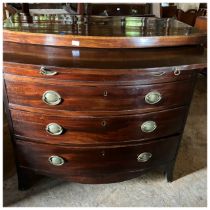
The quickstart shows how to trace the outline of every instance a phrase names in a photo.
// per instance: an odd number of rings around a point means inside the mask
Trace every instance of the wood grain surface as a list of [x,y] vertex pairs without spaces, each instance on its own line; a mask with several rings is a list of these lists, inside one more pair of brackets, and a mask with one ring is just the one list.
[[135,49],[105,49],[83,48],[65,47],[47,46],[39,45],[21,44],[4,41],[3,48],[4,46],[4,53],[3,57],[5,62],[19,63],[27,64],[44,65],[48,66],[74,68],[99,69],[102,71],[107,72],[111,69],[125,69],[130,70],[135,69],[156,68],[165,67],[170,69],[177,66],[186,69],[194,69],[205,68],[207,65],[207,52],[202,46],[193,46],[171,47]]
[[[92,84],[91,86],[72,85],[66,81],[65,82],[57,80],[47,80],[38,78],[26,77],[22,77],[14,75],[4,74],[9,102],[10,104],[14,104],[39,108],[43,108],[53,110],[56,114],[56,110],[77,111],[111,111],[134,110],[139,109],[144,112],[159,110],[188,104],[192,90],[193,81],[189,80],[177,82],[161,84],[132,86],[100,85],[97,85]],[[48,90],[55,91],[60,94],[62,100],[60,104],[54,106],[46,104],[42,100],[42,95]],[[162,98],[158,103],[153,105],[145,103],[145,95],[152,91],[157,91],[161,94]],[[108,94],[105,96],[105,92]]]
[[[97,17],[69,16],[68,18],[72,19],[73,23],[68,24],[68,21],[62,20],[51,20],[51,16],[47,15],[45,20],[35,20],[36,17],[27,18],[11,17],[9,21],[5,21],[4,26],[4,41],[8,41],[12,42],[21,43],[56,46],[62,46],[100,48],[138,48],[171,46],[194,45],[199,45],[205,42],[206,37],[206,33],[200,32],[196,29],[180,22],[172,18],[170,19],[164,19],[145,17],[100,17],[102,18]],[[74,23],[74,18],[77,21]]]
[[[61,145],[86,145],[121,144],[127,142],[135,142],[158,138],[172,135],[182,132],[187,106],[182,108],[180,108],[152,113],[137,115],[110,116],[108,117],[68,117],[56,115],[52,116],[38,114],[30,112],[26,112],[15,110],[11,110],[12,119],[13,119],[14,134],[17,136],[27,140],[36,142]],[[56,123],[63,127],[63,134],[56,136],[54,136],[46,132],[46,126],[51,123]],[[157,128],[152,133],[146,133],[141,130],[141,125],[148,120],[156,122]]]
[[[143,84],[162,83],[174,81],[185,80],[192,78],[196,72],[195,70],[199,71],[199,69],[193,69],[196,67],[200,67],[195,65],[185,66],[164,67],[135,69],[109,69],[105,70],[94,68],[90,69],[78,68],[67,68],[51,66],[42,65],[38,65],[24,64],[16,63],[4,62],[4,73],[13,74],[23,76],[36,77],[46,79],[63,80],[67,80],[70,82],[82,82],[82,84],[93,82],[103,83],[110,84],[119,84],[123,85],[128,84],[134,85],[135,84]],[[40,71],[44,67],[46,72],[52,73],[56,73],[53,75],[45,75]],[[175,75],[177,69],[179,69],[180,73],[179,75]]]
[[[159,141],[153,141],[146,143],[116,147],[104,147],[96,148],[92,147],[88,148],[80,148],[46,145],[48,144],[38,144],[17,140],[17,148],[19,152],[18,159],[21,167],[31,168],[37,172],[70,180],[85,183],[101,183],[114,182],[127,179],[130,173],[144,170],[156,165],[166,164],[174,158],[175,153],[178,143],[179,136],[175,136],[170,138],[166,138]],[[60,166],[54,166],[49,163],[48,158],[53,155],[61,156],[65,161],[64,165]],[[144,152],[150,152],[153,157],[146,162],[137,162],[137,156]]]

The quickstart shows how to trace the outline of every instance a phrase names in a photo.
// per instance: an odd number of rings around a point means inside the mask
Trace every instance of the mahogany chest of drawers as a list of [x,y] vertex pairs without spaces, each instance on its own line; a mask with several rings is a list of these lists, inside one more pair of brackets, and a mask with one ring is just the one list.
[[202,46],[206,39],[206,35],[187,25],[172,19],[113,17],[108,18],[75,16],[62,17],[51,17],[47,15],[43,18],[36,16],[29,18],[17,15],[11,18],[10,22],[4,22],[4,102],[9,121],[15,153],[19,183],[19,189],[24,190],[31,186],[33,178],[38,174],[57,177],[81,183],[106,183],[122,181],[136,177],[145,171],[161,166],[166,174],[168,181],[172,181],[173,168],[184,128],[197,74],[201,70],[206,67],[206,53]]

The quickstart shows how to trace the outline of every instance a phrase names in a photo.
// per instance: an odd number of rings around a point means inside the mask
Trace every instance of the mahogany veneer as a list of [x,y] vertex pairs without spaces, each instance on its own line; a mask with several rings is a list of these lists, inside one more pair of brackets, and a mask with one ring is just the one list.
[[[41,147],[37,144],[29,142],[17,141],[17,148],[18,152],[17,159],[21,167],[32,169],[31,168],[44,174],[54,176],[84,183],[105,183],[121,181],[127,179],[127,176],[131,176],[135,177],[137,172],[139,173],[143,170],[154,167],[161,164],[170,163],[173,159],[175,155],[179,137],[180,136],[163,139],[158,141],[152,141],[140,144],[136,144],[123,146],[97,147],[73,147],[55,146],[44,144]],[[48,159],[51,154],[56,154],[63,157],[66,163],[61,167],[57,167],[50,165],[47,161],[43,161],[44,159]],[[146,162],[142,163],[137,162],[136,158],[138,154],[146,151],[150,151],[153,155],[153,158]]]
[[162,167],[166,173],[168,182],[173,180],[173,168],[184,128],[198,72],[206,67],[206,51],[203,47],[206,38],[206,34],[175,20],[169,19],[143,18],[78,16],[56,17],[48,15],[44,17],[34,16],[29,18],[22,15],[17,15],[4,22],[4,101],[9,120],[10,129],[15,150],[19,183],[19,189],[23,190],[28,188],[33,184],[32,180],[38,175],[52,176],[83,183],[107,183],[121,181],[136,177],[148,170],[158,167]]
[[[11,109],[11,116],[13,120],[13,128],[17,137],[34,139],[33,141],[52,144],[71,144],[75,145],[86,144],[94,144],[101,143],[99,144],[114,143],[119,144],[125,142],[138,141],[142,141],[146,139],[152,139],[160,137],[167,136],[174,134],[181,133],[183,125],[183,121],[185,118],[186,108],[182,107],[165,111],[136,115],[97,117],[81,117],[83,116],[71,117],[42,115],[35,113],[20,111]],[[63,134],[59,136],[52,136],[45,131],[45,127],[51,122],[56,122],[64,128]],[[154,132],[148,133],[141,132],[141,124],[147,120],[153,120],[157,123],[157,128]]]
[[[122,86],[111,85],[107,85],[103,83],[99,85],[90,84],[88,85],[72,84],[65,81],[58,82],[56,81],[46,81],[46,79],[24,78],[12,75],[4,74],[7,89],[7,93],[9,98],[9,103],[14,104],[18,104],[23,106],[27,106],[43,108],[56,110],[83,111],[115,111],[137,109],[141,112],[158,110],[167,107],[174,107],[188,104],[191,93],[193,82],[189,80],[181,82],[165,83],[163,86],[162,84]],[[56,106],[50,106],[42,101],[42,95],[48,90],[53,90],[60,94],[62,98],[61,103]],[[163,96],[161,101],[156,104],[152,105],[145,102],[144,96],[148,93],[155,90],[159,92]],[[176,94],[181,92],[183,94]]]

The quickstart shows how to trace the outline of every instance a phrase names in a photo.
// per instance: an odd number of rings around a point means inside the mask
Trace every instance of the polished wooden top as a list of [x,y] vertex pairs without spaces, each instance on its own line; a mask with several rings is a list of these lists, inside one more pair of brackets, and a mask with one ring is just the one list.
[[163,18],[165,19],[150,17],[129,17],[117,16],[113,17],[95,16],[47,15],[40,15],[28,16],[17,14],[4,22],[4,41],[11,41],[15,42],[37,44],[61,46],[88,47],[107,48],[153,47],[185,45],[199,44],[203,43],[207,33],[200,32],[195,28],[171,18]]
[[12,31],[23,32],[41,33],[60,34],[64,35],[66,34],[88,36],[115,36],[113,37],[121,36],[132,37],[139,36],[137,37],[156,36],[161,36],[184,35],[182,36],[191,35],[195,35],[199,33],[198,30],[187,25],[174,19],[170,19],[166,18],[163,19],[147,17],[119,17],[89,16],[54,15],[48,15],[35,15],[30,17],[18,15],[13,16],[10,20],[5,21],[4,28]]

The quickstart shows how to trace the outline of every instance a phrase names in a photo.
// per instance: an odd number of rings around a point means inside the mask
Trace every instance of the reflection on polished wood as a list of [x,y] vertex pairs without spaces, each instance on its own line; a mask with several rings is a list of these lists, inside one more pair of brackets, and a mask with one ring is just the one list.
[[200,32],[196,29],[174,19],[165,19],[142,17],[122,17],[124,16],[114,17],[86,16],[56,15],[44,15],[36,16],[38,15],[31,16],[17,15],[12,17],[4,23],[4,31],[5,41],[20,42],[20,43],[37,44],[59,46],[64,46],[106,48],[124,48],[170,46],[193,44],[199,44],[204,41],[206,34]]
[[[157,48],[131,49],[107,49],[83,48],[61,47],[37,45],[33,45],[8,42],[4,42],[4,61],[17,63],[32,64],[39,65],[33,68],[38,69],[43,65],[50,66],[51,69],[57,66],[70,68],[88,68],[85,70],[104,69],[112,69],[133,69],[152,68],[151,71],[158,67],[169,67],[166,71],[173,70],[173,66],[179,66],[181,65],[189,70],[191,68],[204,68],[206,65],[206,50],[200,46],[187,46],[177,47]],[[62,71],[66,74],[73,75],[72,73],[70,74],[66,71],[60,68],[55,71]],[[23,68],[19,73],[20,75],[23,71],[28,74],[30,72]],[[120,74],[132,75],[133,71],[128,73],[124,71]],[[83,73],[79,69],[76,69],[74,73],[78,72]],[[58,74],[55,78],[62,76],[62,74]],[[82,80],[86,78],[78,77]],[[44,56],[46,52],[48,56]],[[138,72],[142,75],[142,71]],[[97,72],[102,72],[103,70]]]

